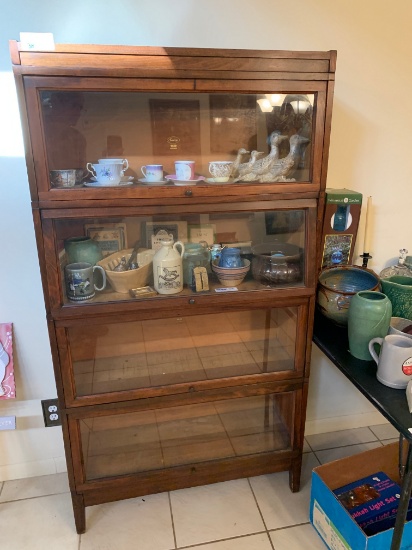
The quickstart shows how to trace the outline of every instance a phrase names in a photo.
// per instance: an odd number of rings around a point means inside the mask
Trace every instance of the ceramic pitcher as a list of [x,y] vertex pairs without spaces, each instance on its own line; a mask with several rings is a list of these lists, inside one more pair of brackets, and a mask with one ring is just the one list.
[[[183,291],[183,264],[182,260],[185,249],[184,244],[179,241],[173,243],[173,239],[161,239],[161,247],[156,253],[153,258],[153,264],[154,286],[156,291],[160,294],[175,294]],[[180,248],[180,253],[177,249]]]

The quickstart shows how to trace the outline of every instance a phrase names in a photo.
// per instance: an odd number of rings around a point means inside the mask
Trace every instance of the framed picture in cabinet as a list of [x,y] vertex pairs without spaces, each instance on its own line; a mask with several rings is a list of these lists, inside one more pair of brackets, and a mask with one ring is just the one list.
[[198,243],[202,241],[206,241],[209,245],[214,243],[216,228],[215,224],[205,224],[201,225],[189,225],[188,228],[189,241],[193,243]]
[[89,224],[85,225],[85,231],[87,236],[97,241],[99,247],[104,257],[127,247],[127,241],[126,224],[122,223],[108,223],[103,225],[95,225]]
[[178,240],[186,242],[188,238],[188,229],[186,221],[172,221],[145,222],[143,228],[144,244],[147,248],[151,248],[157,250],[161,247],[160,240],[165,237],[171,236],[175,242]]
[[257,143],[256,96],[252,95],[236,94],[215,94],[210,96],[210,149],[211,153],[215,153],[236,154],[239,148],[244,148],[250,151],[257,149]]
[[201,151],[200,144],[200,108],[198,100],[182,99],[150,99],[149,102],[152,136],[152,142],[153,154],[158,156],[169,155],[182,155],[186,158],[191,155],[200,155]]

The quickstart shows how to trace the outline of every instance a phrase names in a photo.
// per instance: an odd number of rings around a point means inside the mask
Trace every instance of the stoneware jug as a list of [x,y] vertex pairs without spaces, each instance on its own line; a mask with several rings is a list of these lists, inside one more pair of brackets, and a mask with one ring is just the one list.
[[[160,294],[175,294],[183,291],[183,264],[182,260],[185,249],[184,244],[179,241],[173,244],[173,239],[169,238],[161,240],[161,247],[156,253],[153,258],[153,264],[154,286],[156,291]],[[180,253],[177,249],[180,248]]]
[[376,337],[385,337],[389,329],[392,313],[392,306],[390,300],[383,293],[375,291],[361,291],[354,295],[350,302],[348,314],[348,328],[349,348],[350,354],[359,359],[368,361],[373,360],[369,350],[369,342]]

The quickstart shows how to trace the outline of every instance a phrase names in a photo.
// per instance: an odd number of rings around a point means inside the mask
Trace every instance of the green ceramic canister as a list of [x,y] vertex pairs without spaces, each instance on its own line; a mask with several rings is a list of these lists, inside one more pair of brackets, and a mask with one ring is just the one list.
[[382,291],[391,300],[393,311],[393,317],[400,317],[408,319],[412,319],[412,277],[400,275],[394,275],[387,278],[381,278]]
[[64,242],[64,246],[67,257],[67,263],[73,263],[86,262],[94,265],[103,258],[102,253],[97,242],[89,237],[82,236],[78,237],[67,238]]
[[348,327],[349,349],[350,353],[355,357],[367,361],[371,361],[372,357],[369,351],[369,341],[378,336],[384,338],[387,334],[389,329],[392,312],[392,305],[390,300],[385,294],[375,291],[360,291],[352,297],[349,307],[348,316]]

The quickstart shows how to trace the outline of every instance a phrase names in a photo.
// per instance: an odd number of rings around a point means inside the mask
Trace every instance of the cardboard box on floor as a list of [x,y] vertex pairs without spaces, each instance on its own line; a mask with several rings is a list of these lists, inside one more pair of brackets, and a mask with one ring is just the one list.
[[[331,491],[379,471],[383,471],[395,482],[401,484],[398,468],[398,442],[382,447],[319,466],[312,471],[312,479],[310,509],[310,521],[330,550],[388,550],[391,545],[393,528],[368,537]],[[412,548],[412,521],[405,523],[401,547],[404,550]]]

